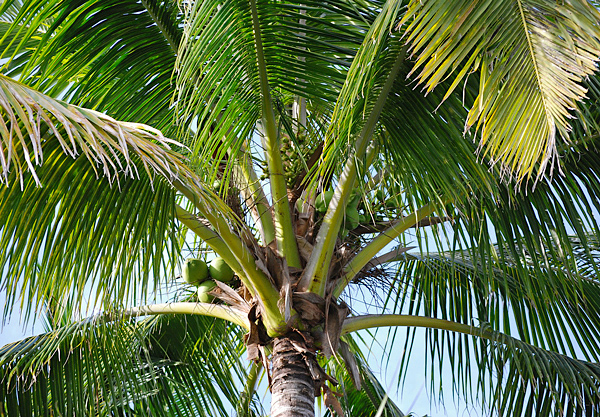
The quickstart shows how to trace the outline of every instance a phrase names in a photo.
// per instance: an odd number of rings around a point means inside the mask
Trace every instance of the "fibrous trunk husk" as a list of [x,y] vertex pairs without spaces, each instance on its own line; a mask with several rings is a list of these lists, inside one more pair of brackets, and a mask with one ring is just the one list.
[[314,381],[303,353],[299,352],[289,337],[275,338],[272,359],[272,383],[271,388],[272,394],[271,417],[314,417],[315,387]]

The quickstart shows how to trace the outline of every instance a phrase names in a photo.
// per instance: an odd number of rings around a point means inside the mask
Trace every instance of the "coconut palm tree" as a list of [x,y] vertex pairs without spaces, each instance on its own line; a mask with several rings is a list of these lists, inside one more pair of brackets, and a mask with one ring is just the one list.
[[[27,318],[45,315],[49,331],[0,349],[0,415],[228,415],[228,404],[236,404],[239,415],[265,415],[255,390],[262,374],[271,389],[271,416],[313,416],[315,395],[337,415],[402,415],[369,369],[353,332],[381,327],[407,332],[400,376],[405,379],[416,328],[425,328],[427,352],[433,366],[421,376],[441,384],[438,368],[450,364],[453,387],[484,409],[503,415],[600,415],[600,281],[598,277],[600,230],[596,218],[600,205],[597,65],[600,54],[600,16],[593,2],[505,1],[331,0],[319,1],[213,0],[176,2],[147,0],[5,0],[1,7],[0,146],[0,287],[6,294],[5,319],[19,306]],[[235,273],[232,280],[211,269],[210,276],[188,258],[210,261],[216,256]],[[355,289],[371,289],[364,305]]]

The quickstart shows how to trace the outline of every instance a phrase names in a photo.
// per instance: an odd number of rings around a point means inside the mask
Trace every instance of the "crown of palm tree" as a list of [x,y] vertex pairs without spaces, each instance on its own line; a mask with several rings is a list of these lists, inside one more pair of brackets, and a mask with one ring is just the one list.
[[[452,365],[454,386],[500,415],[598,415],[600,400],[600,282],[598,278],[600,190],[598,140],[600,14],[591,1],[327,1],[207,0],[192,2],[109,0],[70,1],[6,0],[0,7],[0,271],[0,288],[6,292],[5,318],[19,305],[27,317],[47,312],[49,332],[0,348],[0,415],[227,415],[232,404],[240,415],[265,415],[255,390],[263,373],[273,390],[272,415],[282,415],[278,391],[282,343],[300,362],[315,389],[332,413],[351,415],[402,415],[370,370],[351,332],[378,327],[407,329],[400,380],[405,377],[416,328],[425,327],[432,366],[427,377],[438,383],[437,366]],[[177,279],[184,258],[212,259],[214,253],[233,269],[235,278],[212,289],[213,302],[201,302],[195,288]],[[352,287],[376,287],[374,306],[361,308],[353,296]]]

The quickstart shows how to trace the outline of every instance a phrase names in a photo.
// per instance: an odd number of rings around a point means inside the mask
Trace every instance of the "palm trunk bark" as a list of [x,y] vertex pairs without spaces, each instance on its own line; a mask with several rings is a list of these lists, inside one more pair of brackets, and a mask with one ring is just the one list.
[[271,417],[314,417],[315,390],[313,380],[307,364],[302,354],[297,351],[293,346],[289,338],[283,337],[275,340],[272,358],[272,383],[271,388],[272,394],[271,413]]

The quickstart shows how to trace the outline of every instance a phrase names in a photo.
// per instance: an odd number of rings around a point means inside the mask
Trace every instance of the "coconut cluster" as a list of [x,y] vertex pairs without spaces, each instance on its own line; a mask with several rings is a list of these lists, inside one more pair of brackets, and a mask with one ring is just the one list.
[[[360,200],[360,195],[357,193],[353,193],[347,206],[345,211],[344,222],[340,232],[342,238],[347,235],[348,231],[356,229],[360,223],[364,223],[366,220],[365,216],[360,214],[358,208]],[[323,214],[326,212],[330,202],[335,192],[331,190],[327,190],[317,196],[315,203],[315,208],[316,212]]]
[[234,272],[221,256],[213,259],[209,265],[201,259],[187,259],[183,266],[182,272],[183,278],[186,283],[198,286],[197,294],[200,302],[208,303],[212,302],[214,298],[210,293],[216,286],[215,280],[223,282],[228,282],[232,281],[234,277]]
[[[344,222],[340,231],[340,238],[345,238],[349,232],[357,228],[361,225],[372,225],[375,223],[382,222],[386,218],[397,218],[404,208],[400,200],[397,195],[393,195],[385,196],[383,189],[378,189],[375,194],[376,199],[372,199],[368,205],[361,201],[360,194],[358,191],[354,191],[351,196],[345,211]],[[325,213],[334,194],[334,190],[328,190],[319,194],[315,200],[315,211],[322,216]],[[296,206],[298,206],[304,203],[299,199]],[[297,209],[301,212],[301,207]]]

